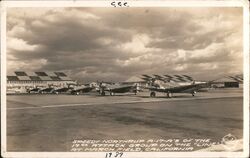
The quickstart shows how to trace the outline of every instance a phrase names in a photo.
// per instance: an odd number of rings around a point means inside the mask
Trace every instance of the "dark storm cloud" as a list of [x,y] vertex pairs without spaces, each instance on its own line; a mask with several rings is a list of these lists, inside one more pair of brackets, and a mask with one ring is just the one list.
[[[152,42],[147,46],[152,47],[160,48],[177,49],[181,49],[190,50],[206,48],[209,45],[213,43],[220,43],[224,42],[224,37],[229,36],[230,36],[231,33],[230,30],[227,32],[223,32],[226,30],[220,29],[222,30],[218,30],[211,32],[200,34],[195,34],[195,32],[190,32],[177,36],[171,36],[170,34],[166,33],[165,36],[162,37],[160,41],[154,41]],[[164,31],[162,31],[163,33],[164,35]]]
[[241,9],[235,8],[204,8],[200,9],[192,8],[127,8],[120,9],[114,8],[17,8],[10,8],[7,14],[7,45],[8,71],[12,71],[19,67],[24,70],[41,71],[45,70],[54,71],[66,71],[73,77],[77,79],[83,79],[88,81],[95,80],[124,80],[130,76],[146,73],[152,74],[177,73],[197,74],[197,76],[203,76],[208,72],[213,72],[218,73],[222,71],[226,73],[237,72],[242,72],[242,29],[242,14]]

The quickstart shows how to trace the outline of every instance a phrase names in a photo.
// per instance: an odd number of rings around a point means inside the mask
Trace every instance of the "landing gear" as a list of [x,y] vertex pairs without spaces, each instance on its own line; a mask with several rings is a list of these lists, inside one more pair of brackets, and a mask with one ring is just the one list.
[[132,91],[134,92],[134,95],[137,95],[137,90]]
[[156,95],[156,93],[155,92],[151,92],[150,95],[150,97],[155,97]]
[[105,91],[101,91],[101,95],[104,96],[105,96]]
[[167,98],[171,98],[172,97],[172,93],[171,92],[167,92]]
[[113,96],[115,94],[112,92],[110,92],[110,96]]
[[134,92],[136,96],[137,94],[140,90],[140,88],[138,84],[135,85],[135,89]]
[[195,96],[196,92],[195,90],[193,93],[192,91],[192,96]]

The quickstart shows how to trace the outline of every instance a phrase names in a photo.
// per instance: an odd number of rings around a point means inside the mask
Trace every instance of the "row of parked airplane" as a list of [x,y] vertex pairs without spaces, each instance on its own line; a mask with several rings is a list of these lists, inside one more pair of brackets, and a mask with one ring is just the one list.
[[60,87],[53,85],[43,86],[39,86],[27,88],[27,92],[30,93],[40,93],[42,94],[47,93],[56,94],[65,93],[69,93],[74,95],[78,95],[83,93],[87,93],[93,91],[99,92],[102,95],[106,95],[106,94],[108,91],[110,95],[114,95],[116,93],[123,93],[132,92],[136,94],[139,90],[139,87],[136,83],[130,84],[113,83],[103,82],[97,83],[93,82],[89,84],[81,84],[83,85],[77,84],[67,84],[67,86],[61,87]]
[[56,94],[63,93],[68,93],[76,95],[78,95],[82,93],[87,93],[93,91],[95,91],[104,96],[108,93],[111,95],[115,95],[117,93],[126,93],[131,92],[135,94],[136,96],[136,94],[144,89],[146,89],[150,91],[150,95],[151,97],[155,97],[157,92],[162,93],[166,93],[167,98],[168,97],[172,97],[173,92],[174,93],[187,93],[192,94],[193,97],[197,91],[202,88],[206,88],[211,86],[212,81],[210,82],[198,82],[190,79],[189,81],[181,82],[172,81],[171,79],[156,75],[153,77],[147,75],[143,75],[143,79],[144,79],[146,84],[142,85],[138,83],[117,83],[99,82],[95,82],[88,84],[79,85],[75,84],[69,84],[65,87],[57,87],[53,85],[50,85],[46,87],[38,87],[26,89],[28,93],[52,93]]

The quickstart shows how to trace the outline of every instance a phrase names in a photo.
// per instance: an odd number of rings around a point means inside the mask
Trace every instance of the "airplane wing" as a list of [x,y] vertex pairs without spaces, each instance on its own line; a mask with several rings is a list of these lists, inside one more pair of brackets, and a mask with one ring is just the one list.
[[93,89],[95,88],[92,87],[85,87],[81,88],[73,90],[73,91],[78,92],[88,92],[92,90]]
[[46,87],[48,88],[40,89],[39,91],[40,93],[47,92],[47,93],[52,92],[52,90],[55,88],[51,87]]
[[29,94],[31,92],[37,92],[41,89],[37,87],[34,88],[30,89],[28,89]]
[[123,93],[130,92],[132,88],[136,87],[133,85],[129,85],[127,86],[114,87],[107,90],[115,93]]
[[175,87],[167,89],[165,90],[170,92],[173,93],[190,93],[198,90],[202,88],[208,87],[207,83],[199,83],[201,84],[196,84],[186,85]]
[[54,92],[66,92],[72,88],[64,87],[60,87],[62,88],[55,89]]

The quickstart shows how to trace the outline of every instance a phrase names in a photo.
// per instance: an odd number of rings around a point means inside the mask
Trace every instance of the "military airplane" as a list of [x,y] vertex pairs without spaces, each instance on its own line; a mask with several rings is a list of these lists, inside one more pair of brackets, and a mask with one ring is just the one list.
[[29,93],[42,93],[40,94],[48,93],[52,93],[54,89],[54,85],[52,84],[50,84],[46,86],[44,85],[38,85],[33,87],[31,86],[26,87],[26,91]]
[[166,93],[168,98],[172,97],[172,94],[175,93],[191,93],[193,97],[199,89],[208,87],[210,86],[212,81],[210,82],[198,82],[192,81],[194,82],[187,84],[189,83],[183,84],[185,85],[176,82],[170,81],[164,81],[156,79],[150,83],[149,82],[149,86],[145,87],[145,88],[150,90],[150,95],[151,97],[155,97],[156,96],[156,92]]
[[38,92],[42,94],[47,93],[52,93],[52,92],[54,89],[53,85],[49,85],[46,87],[41,87]]
[[26,89],[28,93],[39,93],[39,92],[42,87],[36,86],[34,87],[30,88],[32,87],[27,87],[27,89]]
[[180,85],[191,85],[189,84],[193,83],[194,79],[191,77],[187,75],[181,75],[183,76],[179,75],[165,75],[163,76],[154,74],[153,77],[148,75],[146,75],[144,74],[142,79],[143,79],[149,83],[151,82],[151,83],[155,81],[155,80],[159,80],[165,82],[171,82],[178,83]]
[[137,83],[129,84],[113,83],[109,83],[101,82],[99,85],[99,91],[102,96],[104,96],[107,94],[104,92],[110,92],[108,93],[112,96],[116,94],[114,93],[126,93],[131,92],[135,94],[135,95],[140,91],[139,87]]
[[96,83],[92,82],[94,83],[80,85],[76,85],[76,86],[72,88],[71,93],[71,94],[78,95],[82,93],[87,93],[93,91],[93,90],[98,88],[98,87],[97,83]]
[[75,85],[76,87],[76,84],[74,83],[67,83],[66,82],[67,86],[55,86],[52,92],[52,93],[56,94],[63,93],[71,92]]

